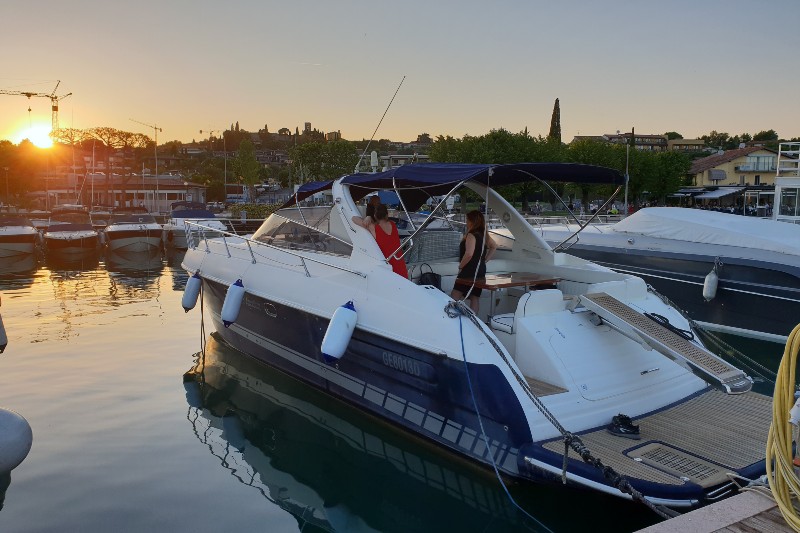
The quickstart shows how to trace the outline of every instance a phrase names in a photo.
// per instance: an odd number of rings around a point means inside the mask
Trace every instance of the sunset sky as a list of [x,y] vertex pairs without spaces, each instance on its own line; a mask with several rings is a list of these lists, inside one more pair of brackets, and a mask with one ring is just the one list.
[[[736,0],[610,1],[504,1],[440,0],[392,2],[372,1],[169,0],[128,2],[4,0],[0,5],[1,90],[50,93],[60,79],[57,95],[73,93],[60,104],[60,126],[82,128],[105,126],[152,135],[154,131],[129,119],[161,127],[158,141],[206,139],[206,130],[223,130],[237,121],[244,130],[302,128],[305,121],[325,132],[340,130],[345,139],[370,138],[402,78],[406,77],[376,137],[409,142],[422,132],[432,135],[480,135],[496,128],[547,135],[554,99],[560,98],[562,139],[636,129],[640,134],[676,131],[689,139],[715,130],[733,135],[775,129],[782,138],[800,137],[800,70],[797,63],[800,4],[795,0],[774,0],[760,3]],[[50,127],[50,99],[0,95],[0,138],[17,142],[28,127]]]

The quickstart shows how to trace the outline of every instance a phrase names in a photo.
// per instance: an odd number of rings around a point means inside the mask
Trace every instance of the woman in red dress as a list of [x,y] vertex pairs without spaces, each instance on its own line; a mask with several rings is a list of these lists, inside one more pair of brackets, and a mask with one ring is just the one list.
[[361,218],[354,216],[353,221],[357,224],[369,230],[375,239],[384,256],[392,267],[393,271],[404,278],[408,279],[408,271],[404,260],[401,256],[399,232],[394,222],[388,219],[388,211],[385,204],[380,204],[375,207],[374,220],[370,217]]

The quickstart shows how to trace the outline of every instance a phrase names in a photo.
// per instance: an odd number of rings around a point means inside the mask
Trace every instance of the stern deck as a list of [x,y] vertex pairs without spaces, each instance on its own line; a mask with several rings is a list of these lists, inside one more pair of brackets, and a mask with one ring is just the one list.
[[[739,396],[730,396],[714,389],[674,406],[635,420],[640,428],[641,440],[636,440],[612,435],[603,427],[579,435],[594,456],[632,481],[639,480],[651,483],[680,486],[690,482],[707,489],[728,481],[727,472],[738,472],[765,459],[766,440],[772,417],[771,398],[754,392]],[[559,465],[564,451],[563,439],[555,439],[538,444],[545,450],[557,454]],[[570,455],[570,464],[581,463],[580,459],[574,453]]]

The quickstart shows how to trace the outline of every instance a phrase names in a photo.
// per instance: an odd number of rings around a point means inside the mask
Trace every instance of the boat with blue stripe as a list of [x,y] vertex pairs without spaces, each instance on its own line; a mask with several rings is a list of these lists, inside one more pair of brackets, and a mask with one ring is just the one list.
[[[183,305],[190,310],[199,298],[221,339],[237,350],[367,412],[509,477],[534,482],[558,482],[675,508],[699,506],[736,492],[738,486],[729,475],[752,477],[764,472],[765,442],[771,416],[770,399],[751,391],[752,379],[702,346],[684,315],[649,289],[643,280],[552,249],[496,188],[525,182],[624,183],[623,175],[612,169],[582,164],[534,163],[507,165],[432,164],[411,164],[379,173],[358,173],[331,181],[305,184],[250,237],[212,232],[200,222],[186,222],[189,246],[182,265],[190,274]],[[504,238],[487,266],[486,278],[472,281],[484,285],[478,314],[449,295],[457,279],[462,226],[441,212],[448,196],[465,193],[464,188],[477,195],[504,226]],[[409,221],[400,250],[410,271],[409,280],[394,273],[370,232],[352,220],[363,215],[362,199],[379,191],[393,191],[399,198],[398,218]],[[433,197],[442,198],[423,222],[411,215]],[[322,192],[330,196],[330,206],[305,207],[305,198]],[[343,353],[330,355],[323,348],[329,337],[344,341]],[[432,271],[439,286],[417,283]]]

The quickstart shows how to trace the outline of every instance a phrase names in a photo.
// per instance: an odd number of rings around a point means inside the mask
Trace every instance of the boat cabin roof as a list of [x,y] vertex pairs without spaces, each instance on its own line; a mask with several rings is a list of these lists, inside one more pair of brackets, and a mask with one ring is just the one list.
[[198,209],[205,210],[206,208],[206,204],[200,202],[184,201],[177,201],[170,204],[171,211],[177,211],[186,209],[190,210],[194,210]]

